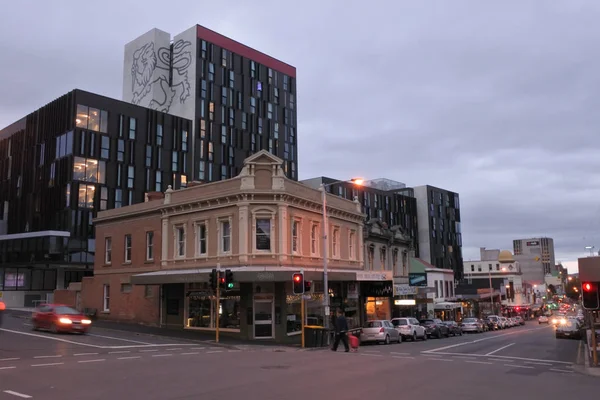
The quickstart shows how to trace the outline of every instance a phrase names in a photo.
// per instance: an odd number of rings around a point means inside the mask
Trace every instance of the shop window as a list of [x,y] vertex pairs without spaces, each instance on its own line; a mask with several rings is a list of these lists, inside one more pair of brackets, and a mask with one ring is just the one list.
[[368,320],[390,320],[391,318],[390,297],[367,297],[365,305],[365,312]]
[[210,289],[206,283],[195,283],[188,286],[186,291],[188,294],[186,305],[186,328],[196,328],[215,329],[217,312],[219,313],[219,328],[235,332],[240,330],[240,294],[238,290],[228,291],[222,294],[218,307],[214,296],[206,296]]

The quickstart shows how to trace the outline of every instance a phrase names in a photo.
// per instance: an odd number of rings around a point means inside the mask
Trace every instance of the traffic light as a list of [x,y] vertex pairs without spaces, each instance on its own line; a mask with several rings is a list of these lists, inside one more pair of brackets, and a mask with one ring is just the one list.
[[304,293],[310,292],[311,291],[312,283],[311,281],[304,281]]
[[226,288],[226,279],[225,274],[223,274],[220,270],[219,273],[219,278],[218,276],[219,286],[221,290],[227,289]]
[[234,283],[233,274],[231,270],[227,269],[225,272],[225,285],[227,290],[232,290],[234,286]]
[[215,269],[213,269],[210,274],[209,280],[211,289],[214,290],[216,290],[218,277],[217,270]]
[[590,310],[597,310],[600,306],[600,301],[598,289],[598,282],[582,282],[582,300],[584,308]]
[[296,294],[303,294],[305,289],[304,282],[304,278],[303,273],[294,273],[293,276],[293,293]]

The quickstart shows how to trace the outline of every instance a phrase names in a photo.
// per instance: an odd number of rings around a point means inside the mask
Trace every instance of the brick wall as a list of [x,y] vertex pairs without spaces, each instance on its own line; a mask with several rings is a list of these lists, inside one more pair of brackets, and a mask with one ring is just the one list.
[[61,304],[76,308],[77,296],[77,291],[65,289],[61,290],[54,290],[54,304]]
[[[96,309],[98,318],[113,321],[133,322],[150,325],[159,325],[159,286],[149,286],[147,291],[145,286],[135,285],[129,284],[131,274],[106,274],[97,276],[83,278],[82,285],[82,308],[91,308]],[[104,311],[104,285],[109,285],[109,311]]]

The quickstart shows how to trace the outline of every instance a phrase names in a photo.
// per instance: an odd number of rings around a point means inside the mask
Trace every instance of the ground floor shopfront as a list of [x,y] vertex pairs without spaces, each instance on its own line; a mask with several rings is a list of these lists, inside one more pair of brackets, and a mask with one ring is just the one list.
[[[293,295],[292,274],[300,270],[287,267],[273,268],[249,267],[230,268],[234,275],[234,289],[222,292],[218,299],[208,283],[210,270],[185,270],[152,272],[126,276],[99,275],[84,279],[82,293],[84,308],[98,308],[98,318],[151,324],[167,328],[180,328],[199,331],[215,331],[217,326],[222,334],[248,340],[267,340],[283,343],[299,343],[301,336],[303,295]],[[391,280],[385,281],[386,276],[365,276],[363,272],[347,270],[329,271],[328,293],[331,313],[340,308],[346,315],[350,329],[361,327],[364,321],[376,317],[380,319],[390,319],[392,314]],[[318,270],[304,270],[305,279],[312,282],[311,292],[304,294],[305,325],[325,326],[325,310],[323,306],[323,272]],[[379,281],[371,281],[367,279],[382,279]]]

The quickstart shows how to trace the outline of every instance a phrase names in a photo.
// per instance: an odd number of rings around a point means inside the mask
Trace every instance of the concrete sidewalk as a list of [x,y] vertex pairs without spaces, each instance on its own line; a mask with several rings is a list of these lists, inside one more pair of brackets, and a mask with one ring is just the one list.
[[[215,343],[215,332],[209,332],[197,331],[172,328],[162,328],[131,323],[100,320],[93,321],[93,327],[110,330],[135,333],[172,338],[195,341],[207,342],[213,345],[233,349],[262,349],[282,352],[310,350],[318,350],[316,349],[302,349],[300,345],[283,345],[279,343],[263,341],[259,342],[239,339],[234,337],[227,336],[227,333],[220,335],[219,343]],[[6,309],[7,317],[26,319],[30,319],[34,309],[26,309],[22,308],[18,309]]]

